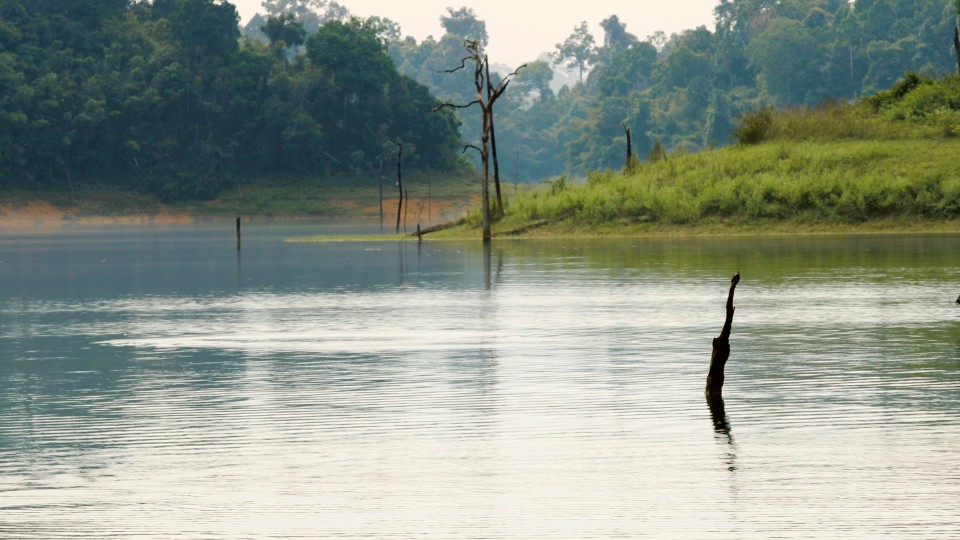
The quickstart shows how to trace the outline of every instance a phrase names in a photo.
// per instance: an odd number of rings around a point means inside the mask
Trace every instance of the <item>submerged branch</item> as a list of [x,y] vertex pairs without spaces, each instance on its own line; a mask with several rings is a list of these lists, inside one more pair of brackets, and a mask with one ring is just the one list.
[[725,321],[720,335],[713,339],[713,349],[706,384],[705,394],[709,397],[721,397],[724,380],[724,368],[730,354],[729,336],[732,330],[732,322],[735,309],[733,305],[733,300],[736,287],[740,280],[740,274],[738,271],[732,278],[727,300]]

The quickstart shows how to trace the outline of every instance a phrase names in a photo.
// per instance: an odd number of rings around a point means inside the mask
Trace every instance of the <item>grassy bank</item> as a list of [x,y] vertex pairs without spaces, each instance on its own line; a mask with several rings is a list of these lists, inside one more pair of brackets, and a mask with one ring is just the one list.
[[[532,189],[520,191],[509,203],[506,216],[495,225],[494,233],[502,236],[681,233],[830,232],[912,230],[955,230],[960,210],[960,136],[960,79],[954,76],[941,80],[910,78],[888,91],[858,104],[782,111],[764,110],[744,117],[736,131],[741,144],[691,155],[676,154],[656,161],[635,164],[624,173],[593,173],[582,183],[558,179]],[[473,209],[466,227],[445,233],[449,236],[472,236],[479,223],[479,211]]]
[[586,183],[574,185],[563,182],[519,194],[510,207],[510,217],[518,222],[551,219],[565,219],[595,225],[650,223],[664,225],[723,225],[739,226],[774,222],[852,224],[870,220],[898,218],[951,219],[960,209],[960,178],[954,162],[960,154],[960,140],[919,139],[887,141],[778,141],[748,146],[738,146],[687,156],[680,156],[641,166],[634,174],[592,174]]

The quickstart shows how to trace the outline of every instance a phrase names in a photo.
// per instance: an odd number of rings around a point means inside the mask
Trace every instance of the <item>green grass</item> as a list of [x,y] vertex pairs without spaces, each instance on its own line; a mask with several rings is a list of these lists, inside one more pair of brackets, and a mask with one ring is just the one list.
[[[830,104],[813,109],[765,110],[743,117],[737,135],[750,142],[690,155],[676,155],[660,161],[636,164],[627,175],[610,172],[590,174],[584,182],[572,183],[562,179],[520,192],[509,202],[507,216],[494,227],[501,236],[522,229],[524,235],[640,233],[654,231],[730,231],[891,230],[942,230],[954,226],[960,213],[960,137],[960,77],[952,76],[938,81],[917,78],[857,105]],[[467,227],[478,227],[480,213],[474,209],[469,215]],[[470,235],[469,231],[451,231],[447,235]]]
[[776,141],[748,146],[736,146],[643,165],[632,175],[592,174],[585,184],[568,185],[562,190],[543,188],[521,192],[508,208],[512,220],[526,221],[563,218],[598,225],[614,223],[707,224],[725,223],[735,225],[773,221],[852,223],[895,216],[950,220],[960,212],[960,178],[954,161],[960,153],[960,140],[910,140],[854,140],[842,142]]

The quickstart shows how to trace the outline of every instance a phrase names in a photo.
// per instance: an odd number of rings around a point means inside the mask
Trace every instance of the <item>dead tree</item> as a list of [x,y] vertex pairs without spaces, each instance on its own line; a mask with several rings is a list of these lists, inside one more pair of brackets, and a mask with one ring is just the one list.
[[954,48],[957,61],[958,73],[960,73],[960,30],[956,25],[954,29],[953,42]]
[[[498,218],[504,216],[504,208],[502,196],[499,169],[499,163],[497,153],[497,149],[493,111],[491,106],[490,115],[490,145],[493,161],[494,180],[496,199],[496,214]],[[489,63],[485,61],[485,72],[488,102],[495,90],[489,72]]]
[[458,104],[446,103],[439,106],[436,110],[444,107],[467,108],[473,105],[478,105],[482,112],[481,147],[470,145],[464,148],[474,148],[480,151],[483,172],[481,187],[481,195],[483,238],[484,244],[491,241],[490,217],[489,177],[490,163],[490,143],[493,121],[493,106],[496,101],[506,90],[510,81],[526,64],[521,66],[501,80],[499,84],[494,87],[489,80],[488,57],[482,52],[480,41],[466,40],[463,45],[468,54],[461,61],[461,65],[442,72],[451,73],[466,69],[468,62],[472,63],[474,68],[474,82],[476,94],[476,99],[467,104]]
[[624,123],[622,123],[626,138],[626,157],[624,170],[628,172],[631,168],[633,159],[632,150],[631,129]]
[[403,208],[404,196],[404,192],[402,184],[402,144],[398,142],[397,169],[397,185],[399,192],[399,196],[396,229],[396,233],[399,233],[401,217],[401,212]]
[[720,335],[713,339],[713,347],[710,365],[706,383],[705,392],[708,398],[721,398],[724,379],[724,368],[730,354],[729,338],[732,328],[732,322],[735,309],[733,303],[735,289],[740,280],[740,273],[738,272],[732,278],[727,301],[725,322]]
[[384,220],[383,192],[384,171],[383,170],[383,160],[381,157],[380,162],[379,189],[379,205],[380,227],[380,233],[383,234]]
[[490,130],[491,152],[493,161],[494,179],[496,202],[496,215],[498,218],[504,216],[504,206],[502,196],[499,169],[499,164],[497,156],[497,151],[495,131],[493,118],[491,114],[490,125]]

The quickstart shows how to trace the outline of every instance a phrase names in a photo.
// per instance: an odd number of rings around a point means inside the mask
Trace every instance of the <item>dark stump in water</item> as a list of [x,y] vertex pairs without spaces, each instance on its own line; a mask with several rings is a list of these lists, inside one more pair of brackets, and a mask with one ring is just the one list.
[[725,322],[720,336],[713,339],[713,348],[709,370],[706,382],[705,394],[709,397],[721,397],[724,380],[724,368],[730,354],[729,338],[732,328],[732,323],[734,311],[733,300],[736,287],[740,280],[740,272],[732,278],[727,301]]

